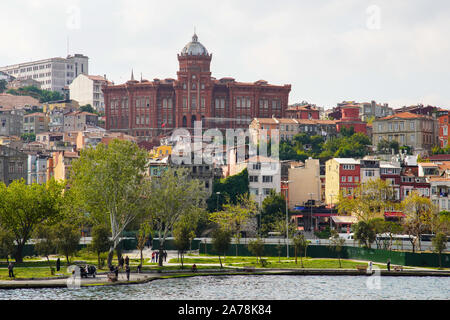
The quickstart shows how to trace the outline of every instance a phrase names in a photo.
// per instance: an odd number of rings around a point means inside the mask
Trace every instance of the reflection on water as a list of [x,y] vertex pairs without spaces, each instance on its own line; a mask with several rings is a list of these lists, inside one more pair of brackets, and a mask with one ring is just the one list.
[[367,289],[366,282],[369,277],[361,276],[260,276],[254,276],[212,276],[158,280],[144,284],[107,287],[94,287],[72,290],[64,288],[58,289],[28,289],[0,290],[0,299],[31,300],[144,300],[275,300],[324,300],[328,299],[351,300],[360,299],[364,300],[417,299],[450,299],[450,277],[381,277],[381,289]]

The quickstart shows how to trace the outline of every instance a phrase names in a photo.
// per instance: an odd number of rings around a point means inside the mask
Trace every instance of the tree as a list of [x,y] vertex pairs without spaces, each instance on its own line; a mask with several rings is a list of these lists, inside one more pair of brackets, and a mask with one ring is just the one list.
[[297,265],[297,255],[300,255],[301,265],[302,268],[304,268],[302,258],[304,253],[306,256],[306,251],[310,241],[306,240],[304,234],[298,234],[293,238],[293,242],[295,251],[295,262]]
[[217,253],[218,251],[219,260],[221,268],[223,268],[222,262],[221,259],[221,253],[225,258],[226,252],[229,248],[231,241],[231,233],[230,231],[219,228],[217,228],[212,234],[212,244],[213,248]]
[[9,231],[5,229],[2,227],[0,227],[0,258],[6,258],[8,264],[9,262],[9,257],[14,253],[16,249],[15,240],[13,234]]
[[394,150],[394,153],[397,154],[399,150],[399,146],[400,147],[398,142],[394,140],[390,141],[383,139],[378,143],[377,148],[379,152],[387,153],[391,153],[392,150]]
[[415,242],[418,241],[419,250],[421,250],[421,235],[428,230],[431,230],[433,218],[437,213],[437,208],[433,204],[429,198],[421,197],[415,190],[409,194],[407,198],[402,201],[403,211],[405,217],[403,221],[404,229],[410,237],[413,248],[413,253],[415,250]]
[[[150,216],[155,225],[155,229],[158,233],[160,248],[160,256],[162,256],[166,239],[169,233],[177,222],[184,216],[201,212],[205,207],[205,202],[207,195],[204,189],[203,183],[199,180],[190,178],[188,169],[182,168],[174,168],[168,167],[166,171],[158,178],[152,179],[149,194],[147,201],[147,209]],[[162,266],[162,259],[159,259],[159,265]]]
[[215,180],[213,184],[213,191],[207,202],[208,212],[214,212],[222,210],[222,205],[227,202],[235,204],[238,202],[238,198],[244,195],[249,193],[249,186],[248,171],[249,170],[245,169],[238,174],[225,178],[226,179]]
[[375,241],[376,237],[376,234],[373,222],[359,221],[358,223],[353,225],[352,227],[354,234],[354,239],[359,241],[360,245],[362,244],[363,246],[367,248],[371,248],[371,244]]
[[338,211],[340,215],[352,214],[358,218],[358,220],[367,222],[376,217],[382,217],[386,210],[396,206],[394,191],[389,182],[381,179],[373,179],[361,184],[355,189],[353,195],[351,196],[346,195],[341,192],[338,199]]
[[384,233],[386,233],[388,234],[390,239],[389,242],[389,250],[392,250],[393,240],[393,235],[397,234],[401,234],[403,230],[403,227],[398,223],[390,221],[385,221],[384,224]]
[[263,234],[267,234],[268,231],[270,231],[270,228],[276,220],[281,219],[285,216],[286,206],[286,200],[284,196],[280,193],[276,193],[275,190],[271,190],[269,194],[262,203],[261,214],[261,229]]
[[23,179],[13,181],[7,188],[4,183],[0,183],[0,223],[5,229],[13,234],[17,245],[15,255],[16,262],[23,262],[22,254],[24,246],[30,238],[36,226],[46,222],[50,223],[61,219],[61,208],[63,199],[62,192],[65,184],[57,182],[53,179],[42,185],[37,184],[27,185]]
[[223,211],[215,212],[210,215],[210,220],[218,224],[222,228],[230,231],[233,235],[236,241],[236,257],[238,254],[238,245],[240,242],[242,228],[249,222],[256,212],[256,203],[252,200],[248,198],[248,194],[238,197],[238,204],[227,203],[223,205]]
[[96,113],[96,112],[93,107],[89,104],[85,105],[80,107],[80,111],[91,113]]
[[137,236],[137,248],[140,252],[140,264],[142,267],[143,263],[143,251],[145,247],[145,245],[148,239],[151,234],[151,227],[150,225],[147,221],[142,223],[141,222]]
[[64,222],[59,224],[56,228],[56,245],[58,252],[66,257],[67,262],[68,266],[71,263],[69,258],[77,252],[81,236],[81,232],[78,228],[67,222]]
[[257,264],[258,262],[258,257],[261,264],[263,266],[264,266],[262,260],[261,261],[262,256],[264,253],[264,241],[260,238],[258,237],[257,239],[249,241],[248,246],[249,251],[254,254],[257,258]]
[[441,270],[442,268],[442,261],[441,256],[443,251],[446,249],[447,237],[443,232],[439,232],[432,240],[433,250],[434,252],[438,253],[439,257],[439,264]]
[[45,225],[39,225],[35,231],[35,249],[38,254],[46,258],[49,265],[51,272],[53,269],[50,264],[49,255],[55,253],[56,249],[56,244],[55,233],[53,229],[49,226]]
[[341,253],[342,249],[345,244],[345,239],[340,237],[337,231],[336,230],[332,230],[331,233],[331,237],[329,245],[330,248],[337,253],[338,258],[339,262],[339,268],[342,268],[341,259]]
[[7,86],[7,82],[8,83],[6,80],[2,79],[0,81],[0,93],[2,93],[6,90]]
[[110,248],[111,244],[110,235],[110,228],[103,224],[97,224],[92,229],[92,241],[90,247],[91,250],[97,254],[98,262],[98,267],[101,268],[103,267],[104,263],[101,258],[102,253],[108,252]]
[[198,220],[195,213],[188,215],[182,216],[180,220],[175,223],[174,228],[174,241],[181,259],[182,270],[184,266],[184,255],[187,250],[189,250],[192,241],[195,237],[195,232],[197,221]]
[[69,183],[71,187],[73,207],[82,212],[87,212],[94,224],[108,224],[111,229],[112,240],[108,255],[108,266],[111,265],[114,252],[120,242],[120,237],[125,228],[139,215],[143,213],[147,199],[148,184],[144,177],[147,166],[147,152],[140,148],[135,143],[115,139],[107,145],[99,144],[96,148],[88,147],[82,151],[79,159],[73,161]]

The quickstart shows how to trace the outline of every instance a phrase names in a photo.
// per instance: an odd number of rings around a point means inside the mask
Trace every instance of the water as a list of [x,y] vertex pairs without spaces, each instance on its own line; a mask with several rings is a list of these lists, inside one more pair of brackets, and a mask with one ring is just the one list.
[[211,276],[157,280],[145,284],[108,287],[100,287],[82,288],[77,290],[63,289],[28,289],[0,290],[0,300],[10,299],[17,300],[141,300],[329,300],[396,300],[400,299],[417,300],[450,300],[450,277],[380,277],[380,289],[369,289],[366,284],[367,280],[373,277],[359,276],[292,276],[272,275],[256,276]]

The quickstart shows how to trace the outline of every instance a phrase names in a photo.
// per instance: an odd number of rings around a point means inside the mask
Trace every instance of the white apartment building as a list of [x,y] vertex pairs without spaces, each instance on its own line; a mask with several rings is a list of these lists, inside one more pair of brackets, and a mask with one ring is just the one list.
[[266,157],[256,156],[246,160],[249,179],[249,190],[254,199],[260,207],[267,194],[269,196],[271,189],[280,194],[281,190],[281,164],[279,161]]
[[59,57],[27,62],[1,67],[0,66],[0,71],[4,72],[18,80],[32,79],[41,82],[41,89],[46,90],[63,92],[64,87],[70,85],[75,78],[80,74],[89,74],[88,63],[89,58],[81,54],[68,55],[67,58],[61,58]]
[[104,98],[102,90],[102,86],[109,83],[104,77],[84,74],[80,74],[75,78],[69,86],[70,94],[70,99],[75,100],[82,106],[89,104],[96,110],[99,111],[104,112]]

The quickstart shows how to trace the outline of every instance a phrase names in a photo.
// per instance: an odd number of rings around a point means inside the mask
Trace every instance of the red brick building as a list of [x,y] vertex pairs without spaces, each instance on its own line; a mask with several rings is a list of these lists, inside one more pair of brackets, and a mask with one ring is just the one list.
[[359,115],[360,109],[358,105],[347,105],[345,106],[341,106],[342,115],[341,119],[337,121],[337,130],[339,133],[342,127],[348,128],[353,127],[355,133],[362,133],[367,134],[367,123],[362,121],[361,120]]
[[444,115],[438,118],[439,125],[439,144],[441,148],[443,148],[447,147],[448,143],[448,134],[450,115]]
[[130,81],[120,85],[106,86],[103,89],[105,101],[106,125],[107,130],[124,132],[137,137],[141,140],[148,140],[161,134],[168,133],[171,129],[184,127],[192,130],[195,121],[203,121],[203,128],[247,128],[253,118],[258,117],[285,117],[291,85],[272,85],[263,80],[252,83],[237,82],[232,78],[223,78],[218,80],[211,76],[210,65],[212,56],[199,41],[195,33],[191,40],[178,55],[179,67],[177,74],[177,79],[161,79],[135,81],[133,76]]
[[289,106],[286,110],[286,116],[287,118],[296,119],[317,120],[320,118],[320,111],[315,107],[311,105],[300,105],[302,106],[295,105],[291,105],[293,106]]

